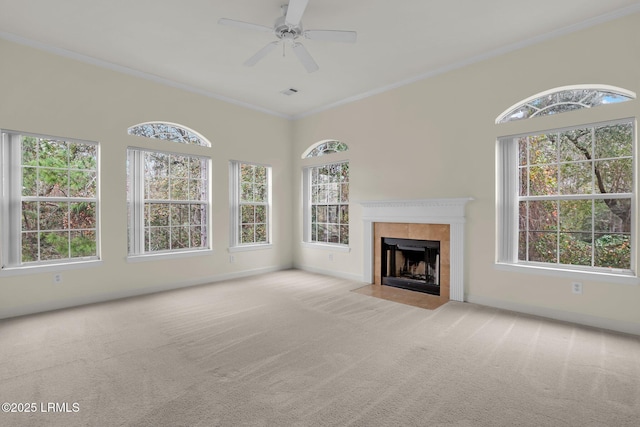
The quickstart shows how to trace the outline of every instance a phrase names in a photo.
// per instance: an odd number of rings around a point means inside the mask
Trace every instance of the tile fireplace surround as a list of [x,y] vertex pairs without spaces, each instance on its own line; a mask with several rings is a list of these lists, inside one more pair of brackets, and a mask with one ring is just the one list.
[[[450,300],[464,301],[464,240],[465,204],[473,198],[444,198],[442,199],[389,200],[361,202],[363,222],[364,247],[364,281],[368,283],[379,283],[379,259],[376,267],[376,257],[380,257],[379,249],[380,243],[378,237],[390,237],[440,240],[442,245],[441,254],[441,295],[446,296],[448,286]],[[447,278],[446,269],[447,260],[449,264],[449,273]],[[392,235],[381,234],[377,233],[391,233]],[[449,254],[445,253],[448,246]]]

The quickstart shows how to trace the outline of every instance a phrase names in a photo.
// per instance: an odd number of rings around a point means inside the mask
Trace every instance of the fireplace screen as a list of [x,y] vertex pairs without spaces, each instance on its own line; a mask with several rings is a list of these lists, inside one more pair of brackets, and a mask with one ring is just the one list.
[[382,285],[392,286],[436,295],[440,295],[440,242],[436,241],[392,238],[382,238],[381,269]]

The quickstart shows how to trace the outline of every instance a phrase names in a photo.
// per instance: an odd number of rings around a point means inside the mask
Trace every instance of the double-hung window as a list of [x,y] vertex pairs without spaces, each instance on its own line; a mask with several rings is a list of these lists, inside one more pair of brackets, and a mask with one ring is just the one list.
[[349,245],[349,162],[343,162],[311,167],[307,169],[309,183],[310,201],[310,242],[319,243],[329,243],[345,245]]
[[305,167],[303,173],[303,207],[304,211],[303,222],[304,226],[303,235],[304,242],[312,244],[329,244],[335,249],[343,248],[348,251],[349,239],[349,162],[345,160],[319,164],[316,162],[326,156],[335,156],[339,153],[348,151],[348,147],[345,143],[335,140],[324,140],[311,145],[302,155],[302,159],[311,159],[316,164]]
[[99,147],[97,143],[7,131],[2,133],[2,257],[2,268],[11,268],[74,263],[99,259],[98,231],[98,162]]
[[[130,256],[190,253],[211,249],[210,236],[210,170],[211,158],[205,155],[192,154],[192,149],[175,152],[130,147],[127,152],[128,230],[128,252]],[[211,143],[197,132],[178,124],[163,122],[146,122],[128,128],[128,134],[166,142],[202,146],[205,150],[211,147]]]
[[[498,138],[498,221],[499,243],[498,259],[499,263],[598,273],[633,276],[635,268],[635,187],[635,118],[601,122]],[[529,101],[524,107],[518,107],[504,116],[506,121],[524,111],[545,114],[554,114],[576,108],[578,98],[602,100],[611,97],[611,102],[620,102],[622,95],[612,95],[591,90],[565,90]],[[572,103],[566,108],[561,99],[570,99]],[[546,103],[550,112],[544,112]],[[605,105],[605,101],[594,105]]]
[[135,148],[128,148],[129,254],[134,255],[202,250],[210,247],[208,230],[209,206],[209,158],[200,156],[157,151]]
[[231,202],[231,222],[230,235],[231,248],[254,248],[271,243],[270,232],[271,202],[271,166],[233,161],[230,164]]

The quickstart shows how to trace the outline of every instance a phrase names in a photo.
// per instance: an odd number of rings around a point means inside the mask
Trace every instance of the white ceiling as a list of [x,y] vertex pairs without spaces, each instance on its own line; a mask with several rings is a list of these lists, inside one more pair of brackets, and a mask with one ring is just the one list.
[[[50,50],[54,52],[132,73],[286,117],[298,117],[523,46],[635,12],[640,12],[640,2],[631,0],[341,0],[310,0],[302,19],[304,29],[333,29],[358,31],[357,44],[348,44],[301,40],[320,67],[319,71],[308,74],[290,50],[279,48],[253,67],[242,66],[243,62],[268,43],[277,39],[273,34],[249,31],[216,24],[221,17],[270,26],[280,14],[280,7],[286,0],[0,0],[0,37]],[[299,93],[286,97],[279,91],[294,87]]]

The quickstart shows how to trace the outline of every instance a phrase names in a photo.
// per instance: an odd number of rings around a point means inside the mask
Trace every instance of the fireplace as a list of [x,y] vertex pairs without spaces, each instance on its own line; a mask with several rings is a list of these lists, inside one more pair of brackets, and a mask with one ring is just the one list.
[[363,223],[363,260],[364,282],[381,285],[381,251],[382,236],[401,239],[416,239],[436,241],[440,242],[439,276],[440,298],[446,300],[464,301],[464,225],[465,221],[464,206],[473,198],[452,198],[448,199],[387,200],[365,201],[361,202]]
[[382,285],[391,286],[440,296],[440,241],[407,239],[383,237],[381,244],[381,271]]

